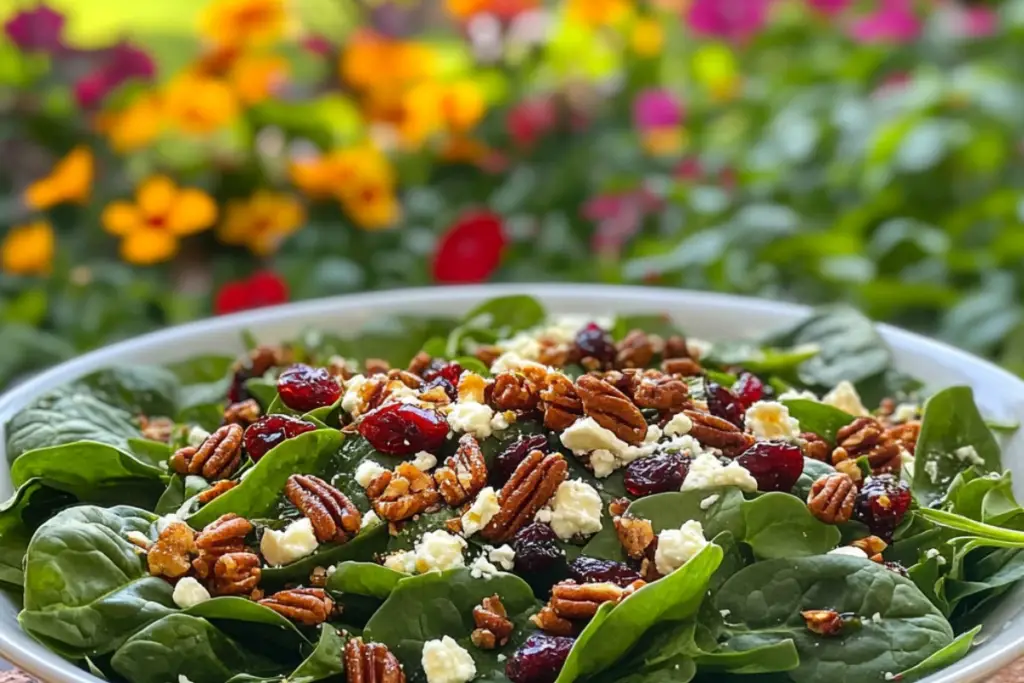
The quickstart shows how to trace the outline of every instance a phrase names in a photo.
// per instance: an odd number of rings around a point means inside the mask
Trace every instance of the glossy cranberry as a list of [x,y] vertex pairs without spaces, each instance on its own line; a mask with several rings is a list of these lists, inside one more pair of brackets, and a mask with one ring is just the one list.
[[804,461],[802,451],[797,445],[782,441],[766,441],[755,443],[735,460],[748,471],[757,481],[759,491],[765,492],[770,491],[789,492],[803,473]]
[[577,334],[575,338],[575,345],[581,356],[594,358],[605,364],[609,364],[613,362],[616,356],[616,349],[611,335],[604,329],[592,322],[583,327]]
[[758,376],[748,372],[743,372],[733,385],[731,389],[732,394],[736,396],[737,400],[743,404],[744,408],[748,408],[754,403],[758,401],[765,400],[772,397],[774,393],[770,385],[765,384]]
[[887,562],[883,562],[883,566],[887,569],[906,578],[909,578],[909,573],[906,567],[898,562],[892,561]]
[[512,541],[512,546],[515,553],[515,570],[520,573],[528,573],[541,572],[554,568],[564,561],[564,552],[558,544],[558,538],[550,526],[538,522],[534,522],[524,527],[516,533]]
[[452,385],[457,386],[460,378],[464,370],[460,364],[454,361],[450,362],[439,359],[434,359],[431,364],[423,373],[423,379],[428,383],[434,380],[438,377],[442,378]]
[[303,364],[296,364],[283,371],[278,379],[277,387],[280,398],[286,406],[296,411],[305,412],[333,404],[340,399],[342,392],[341,386],[326,368],[316,368]]
[[854,515],[855,519],[867,525],[874,534],[885,540],[891,539],[894,530],[901,522],[909,509],[912,499],[909,486],[893,474],[881,474],[867,479],[858,494]]
[[272,414],[261,418],[245,430],[243,438],[244,448],[253,461],[261,459],[265,454],[285,440],[293,438],[303,433],[317,429],[316,425],[306,421],[286,415]]
[[245,387],[245,383],[251,376],[249,370],[243,367],[238,369],[233,373],[231,383],[228,390],[227,397],[229,403],[238,403],[246,400],[251,397]]
[[728,421],[740,428],[744,428],[745,412],[746,408],[741,400],[728,389],[714,382],[704,382],[709,413]]
[[458,392],[457,385],[450,382],[443,376],[439,374],[424,383],[424,392],[436,387],[441,387],[450,400],[454,402],[458,400]]
[[626,465],[623,476],[624,484],[627,492],[634,497],[640,497],[670,491],[679,491],[688,472],[690,460],[676,453],[665,453],[635,460]]
[[581,556],[569,563],[569,572],[571,577],[579,583],[595,583],[610,582],[625,588],[642,577],[638,572],[624,563],[615,561]]
[[490,471],[492,484],[496,486],[502,485],[510,479],[515,470],[531,451],[539,450],[544,453],[549,453],[550,449],[547,437],[541,433],[536,435],[522,436],[497,455],[493,466]]
[[359,425],[358,431],[378,451],[393,455],[408,455],[423,451],[433,451],[438,448],[445,442],[449,429],[447,422],[441,414],[433,410],[408,403],[390,403],[376,409],[367,414]]
[[575,638],[560,636],[553,636],[541,633],[534,633],[525,642],[509,659],[506,665],[505,674],[512,683],[553,683],[557,678],[575,642]]

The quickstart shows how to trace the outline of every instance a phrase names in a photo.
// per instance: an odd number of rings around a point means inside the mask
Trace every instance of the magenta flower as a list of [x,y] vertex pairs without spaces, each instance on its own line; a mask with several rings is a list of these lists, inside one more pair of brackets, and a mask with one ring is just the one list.
[[956,36],[967,38],[983,38],[994,34],[998,28],[998,13],[989,7],[981,6],[964,6],[956,4],[950,6],[949,20],[952,24],[951,28]]
[[45,5],[41,4],[34,9],[18,12],[7,21],[4,27],[6,35],[21,50],[53,53],[63,49],[63,30],[65,18],[61,13]]
[[108,79],[104,71],[98,70],[81,78],[73,85],[73,94],[78,105],[84,109],[92,109],[97,108],[112,90],[114,86]]
[[145,51],[126,42],[122,42],[111,48],[105,70],[109,81],[119,84],[128,79],[135,78],[150,80],[155,76],[156,68],[152,58]]
[[806,0],[807,4],[814,10],[822,14],[829,16],[833,16],[841,13],[851,4],[852,0]]
[[693,0],[686,17],[686,22],[696,34],[709,37],[722,38],[739,42],[748,39],[760,30],[766,22],[768,9],[773,0]]
[[642,131],[646,131],[677,127],[683,122],[684,112],[682,105],[672,93],[662,89],[648,89],[638,95],[633,104],[633,117],[635,126]]
[[865,43],[906,43],[914,40],[919,36],[921,29],[921,21],[913,11],[912,0],[881,0],[879,8],[872,14],[862,17],[851,26],[850,33],[855,40]]

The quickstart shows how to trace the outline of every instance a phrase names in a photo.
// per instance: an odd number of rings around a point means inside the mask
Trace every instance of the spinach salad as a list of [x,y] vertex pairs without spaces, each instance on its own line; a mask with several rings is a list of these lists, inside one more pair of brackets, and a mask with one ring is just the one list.
[[829,308],[762,340],[708,343],[689,338],[665,317],[553,317],[532,298],[515,296],[488,301],[461,319],[386,318],[350,337],[313,330],[284,345],[256,345],[241,358],[210,355],[166,366],[126,366],[100,371],[40,397],[6,424],[7,451],[15,495],[0,507],[0,583],[22,599],[21,627],[49,649],[105,680],[135,683],[239,683],[271,681],[593,683],[728,680],[848,683],[915,680],[962,658],[972,646],[981,619],[1024,574],[1024,515],[1000,462],[999,434],[1013,427],[987,424],[965,386],[922,396],[920,383],[893,368],[891,353],[868,320],[848,308]]

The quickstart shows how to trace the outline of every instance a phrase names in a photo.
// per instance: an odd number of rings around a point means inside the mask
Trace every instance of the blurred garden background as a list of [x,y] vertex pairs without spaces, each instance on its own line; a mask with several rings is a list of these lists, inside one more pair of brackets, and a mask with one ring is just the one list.
[[420,0],[2,0],[0,12],[0,387],[12,378],[96,345],[191,319],[293,300],[381,288],[481,281],[593,281],[707,289],[807,302],[850,301],[874,317],[925,332],[1024,371],[1024,0]]

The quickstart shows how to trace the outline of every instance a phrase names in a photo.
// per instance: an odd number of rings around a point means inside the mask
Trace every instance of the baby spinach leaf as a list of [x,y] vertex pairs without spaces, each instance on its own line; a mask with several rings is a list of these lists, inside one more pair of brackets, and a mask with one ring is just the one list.
[[225,379],[230,373],[236,358],[228,355],[204,355],[194,357],[187,360],[169,364],[165,366],[168,371],[174,374],[180,383],[185,386],[207,383]]
[[331,429],[319,429],[282,442],[262,457],[248,473],[239,485],[214,499],[188,518],[188,523],[194,528],[201,528],[224,514],[231,512],[247,518],[265,517],[274,506],[280,496],[288,477],[293,474],[318,473],[338,450],[343,438],[339,431]]
[[292,667],[302,658],[304,649],[311,644],[292,622],[269,608],[245,598],[229,596],[211,598],[190,608],[183,613],[206,619],[229,637],[245,644],[247,648],[266,653],[275,660]]
[[406,575],[373,562],[344,561],[337,565],[334,572],[328,579],[326,587],[330,591],[374,597],[383,600],[390,596],[400,580],[407,577]]
[[800,658],[795,643],[791,640],[783,640],[745,650],[731,650],[723,649],[713,652],[697,655],[696,662],[701,668],[738,674],[759,674],[791,671],[800,665]]
[[74,495],[46,486],[40,479],[33,479],[21,486],[12,497],[0,505],[0,583],[20,588],[23,584],[23,560],[32,535],[38,527],[56,511],[73,504],[78,500]]
[[[714,608],[728,611],[727,630],[731,634],[725,645],[736,650],[790,639],[795,642],[800,658],[800,666],[788,674],[797,683],[818,683],[822,681],[853,683],[876,679],[883,672],[901,671],[917,665],[953,641],[952,629],[941,613],[912,582],[876,563],[851,557],[826,555],[804,558],[771,560],[747,567],[728,580],[714,597]],[[819,637],[807,629],[801,610],[828,609],[858,615],[860,623],[837,637]]]
[[765,347],[745,342],[720,342],[713,345],[710,351],[701,361],[713,366],[724,367],[732,367],[739,366],[749,371],[761,374],[769,374],[774,373],[789,374],[806,361],[818,355],[820,348],[811,344],[796,346],[792,348]]
[[803,500],[807,499],[813,482],[822,476],[834,473],[835,469],[830,464],[820,461],[805,457],[803,470],[792,490],[792,494]]
[[85,441],[29,451],[17,459],[11,467],[11,480],[14,485],[19,486],[33,477],[40,477],[78,487],[87,487],[120,479],[150,479],[159,481],[164,473],[162,469],[143,462],[126,453],[106,444]]
[[180,382],[174,373],[163,367],[151,365],[124,365],[98,371],[80,380],[81,385],[89,388],[94,396],[107,403],[121,408],[133,415],[162,416],[172,416],[176,414],[179,396]]
[[612,334],[615,340],[622,340],[630,331],[638,329],[652,335],[659,335],[664,339],[676,335],[681,335],[682,331],[667,314],[647,314],[645,315],[620,315],[616,317],[612,330]]
[[324,624],[321,628],[320,638],[314,650],[310,655],[287,679],[291,683],[310,683],[344,673],[344,660],[343,653],[346,640],[339,631],[329,624]]
[[265,567],[262,574],[264,584],[270,586],[278,586],[288,582],[301,581],[307,578],[315,567],[326,567],[350,560],[363,561],[371,561],[376,555],[385,552],[389,537],[386,524],[381,524],[361,531],[355,538],[343,544],[323,544],[311,555],[290,564],[279,567]]
[[184,613],[209,620],[227,620],[266,625],[271,626],[303,642],[308,642],[302,634],[291,621],[269,608],[245,598],[233,596],[219,596],[204,601],[184,611]]
[[135,459],[159,469],[162,471],[167,469],[167,462],[173,453],[175,449],[166,443],[149,439],[140,439],[132,438],[128,440],[128,451]]
[[789,410],[790,416],[798,420],[802,432],[813,432],[833,445],[835,444],[837,431],[856,420],[854,416],[830,405],[806,399],[788,399],[783,401]]
[[139,629],[174,610],[171,585],[162,578],[149,576],[145,558],[125,537],[130,530],[148,534],[157,516],[144,511],[127,507],[102,508],[83,506],[65,510],[40,526],[29,544],[25,565],[24,609],[19,616],[19,622],[26,631],[41,638],[67,656],[75,657],[110,652]]
[[480,304],[467,313],[460,324],[492,329],[503,338],[513,333],[540,325],[546,320],[547,313],[543,305],[534,297],[526,295],[509,295],[491,299]]
[[162,515],[179,512],[187,501],[211,486],[203,477],[192,475],[183,476],[176,473],[171,475],[166,488],[156,504],[153,511],[157,514]]
[[[933,395],[925,405],[923,421],[915,453],[913,488],[915,495],[924,507],[941,499],[957,474],[973,464],[981,473],[1001,471],[1001,456],[998,444],[982,418],[974,401],[972,388],[967,387],[951,387]],[[975,464],[955,456],[956,451],[965,447],[972,447],[983,462]]]
[[746,532],[742,539],[748,544],[759,559],[794,558],[823,554],[836,547],[842,536],[836,526],[823,523],[812,515],[803,501],[789,494],[771,491],[743,504]]
[[899,673],[894,680],[904,683],[913,683],[928,674],[949,666],[955,663],[967,655],[971,648],[975,638],[980,631],[982,627],[978,626],[960,635],[951,643],[915,666]]

